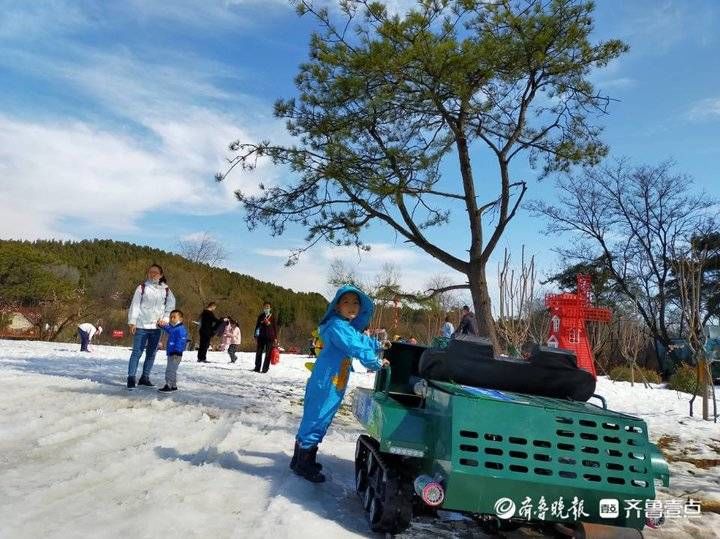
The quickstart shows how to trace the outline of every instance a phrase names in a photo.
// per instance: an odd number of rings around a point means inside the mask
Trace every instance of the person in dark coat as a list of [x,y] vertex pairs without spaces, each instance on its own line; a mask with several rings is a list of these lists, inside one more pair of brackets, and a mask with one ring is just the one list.
[[[272,305],[268,302],[263,303],[263,311],[258,316],[254,332],[257,345],[254,371],[265,373],[268,371],[270,363],[270,351],[277,341],[277,327],[275,315],[272,312]],[[263,361],[263,353],[266,354]]]
[[462,318],[453,336],[456,337],[460,335],[471,335],[478,336],[478,330],[477,321],[474,314],[466,304],[462,309]]
[[216,317],[214,312],[217,306],[215,302],[210,302],[200,315],[199,340],[199,345],[197,357],[197,362],[207,362],[207,352],[210,345],[211,338],[216,332],[223,320]]

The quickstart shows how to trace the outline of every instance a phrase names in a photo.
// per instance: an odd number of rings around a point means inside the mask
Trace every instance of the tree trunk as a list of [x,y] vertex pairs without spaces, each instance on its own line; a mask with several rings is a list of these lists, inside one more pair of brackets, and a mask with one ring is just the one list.
[[474,306],[479,335],[490,339],[496,352],[502,352],[496,333],[495,325],[491,309],[491,300],[489,295],[485,270],[485,265],[478,261],[471,264],[468,279]]
[[703,358],[698,361],[699,386],[702,393],[702,417],[704,421],[709,419],[708,389],[709,382],[707,378],[708,366],[704,358]]

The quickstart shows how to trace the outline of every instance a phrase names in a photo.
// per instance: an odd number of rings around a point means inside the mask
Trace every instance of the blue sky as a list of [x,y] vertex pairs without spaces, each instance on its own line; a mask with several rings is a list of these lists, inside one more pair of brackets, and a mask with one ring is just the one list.
[[[296,289],[326,291],[327,268],[332,258],[339,257],[370,279],[386,261],[400,266],[407,288],[421,288],[431,276],[443,274],[457,278],[433,259],[404,243],[385,229],[373,226],[367,236],[374,249],[360,260],[353,250],[316,247],[293,269],[282,266],[288,249],[302,245],[303,231],[295,228],[274,239],[265,228],[248,231],[232,191],[254,189],[259,179],[274,182],[286,180],[282,171],[263,166],[252,174],[234,173],[226,183],[216,184],[212,175],[222,168],[228,141],[288,140],[282,124],[271,117],[273,100],[294,94],[293,78],[306,55],[312,19],[297,17],[288,3],[282,0],[184,0],[166,2],[55,0],[20,2],[0,1],[0,238],[110,238],[175,250],[180,239],[207,232],[219,239],[230,253],[225,266]],[[601,122],[613,156],[651,164],[673,158],[679,171],[694,176],[698,188],[720,197],[720,3],[715,1],[603,0],[596,13],[596,38],[618,37],[629,43],[632,51],[592,77],[598,88],[617,99]],[[552,272],[558,265],[551,248],[568,239],[543,236],[543,223],[523,213],[511,224],[495,259],[505,245],[517,253],[523,243],[537,256],[541,273]],[[456,219],[432,235],[461,257],[469,236],[462,220]],[[519,163],[512,173],[530,184],[529,198],[552,198],[552,180],[536,181],[537,173]],[[495,177],[479,154],[480,174]],[[412,2],[395,0],[393,9],[402,9]]]

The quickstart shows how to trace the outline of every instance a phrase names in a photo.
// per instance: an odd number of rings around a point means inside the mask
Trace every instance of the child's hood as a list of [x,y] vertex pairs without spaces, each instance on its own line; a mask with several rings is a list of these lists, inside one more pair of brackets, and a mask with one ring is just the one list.
[[329,304],[325,314],[320,323],[321,327],[334,317],[339,316],[336,311],[336,306],[341,296],[346,293],[351,292],[356,294],[360,299],[360,311],[357,317],[350,321],[350,325],[359,331],[363,331],[369,324],[373,313],[374,307],[372,299],[363,292],[354,286],[350,285],[343,285],[336,293],[334,298]]

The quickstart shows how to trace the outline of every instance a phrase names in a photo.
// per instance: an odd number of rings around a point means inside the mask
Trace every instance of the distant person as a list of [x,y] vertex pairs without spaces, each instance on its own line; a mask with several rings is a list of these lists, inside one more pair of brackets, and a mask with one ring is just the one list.
[[197,362],[207,362],[207,352],[210,346],[211,340],[223,320],[217,318],[214,313],[216,309],[217,305],[215,302],[210,302],[202,312],[200,316],[199,335],[199,344],[197,356]]
[[277,344],[277,326],[270,302],[263,303],[263,310],[258,316],[254,332],[254,337],[256,341],[256,352],[254,372],[258,372],[267,373],[270,363],[270,353],[273,346]]
[[317,357],[320,353],[323,347],[323,343],[320,337],[319,332],[319,328],[317,328],[312,331],[312,335],[311,356]]
[[520,351],[520,356],[526,360],[530,360],[537,351],[539,346],[532,340],[526,340],[522,345]]
[[218,332],[222,329],[220,350],[223,351],[229,350],[233,340],[232,334],[234,330],[234,327],[237,327],[237,324],[234,326],[231,323],[231,319],[227,318],[225,322],[220,324]]
[[88,323],[83,323],[78,325],[78,333],[81,343],[80,352],[90,352],[89,345],[93,337],[102,333],[102,328],[98,323],[97,328],[95,325]]
[[236,353],[238,349],[241,344],[241,330],[238,323],[233,318],[229,318],[227,326],[230,330],[230,338],[227,350],[230,357],[230,362],[235,363],[237,359]]
[[444,338],[451,338],[455,330],[455,329],[451,321],[449,314],[445,319],[444,323],[441,328],[441,332],[440,336]]
[[415,337],[411,336],[407,341],[407,344],[413,345],[417,345],[418,343],[417,339]]
[[170,313],[174,310],[176,301],[174,295],[167,285],[162,267],[154,263],[148,268],[146,281],[138,286],[135,291],[128,313],[129,332],[133,335],[133,346],[129,362],[127,384],[127,388],[134,388],[136,384],[136,373],[140,357],[145,350],[142,375],[137,385],[153,386],[149,377],[151,373],[162,330],[157,326],[160,321],[168,322]]
[[183,324],[184,314],[179,310],[173,310],[170,314],[169,323],[159,320],[158,325],[168,334],[167,347],[167,363],[165,375],[165,386],[158,391],[163,392],[177,391],[177,371],[182,358],[183,351],[185,350],[188,338],[187,330]]
[[478,336],[478,330],[477,321],[474,314],[466,304],[462,309],[462,316],[457,329],[453,334],[454,338],[460,335],[471,335]]
[[380,328],[376,331],[376,339],[380,342],[384,342],[388,340],[388,335],[387,330],[384,327]]

